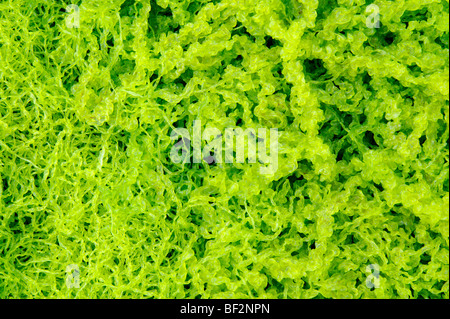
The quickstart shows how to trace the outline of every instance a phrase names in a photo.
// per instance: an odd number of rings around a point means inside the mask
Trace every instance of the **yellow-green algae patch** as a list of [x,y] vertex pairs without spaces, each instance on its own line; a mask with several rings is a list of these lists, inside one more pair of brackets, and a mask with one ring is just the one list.
[[[92,0],[80,1],[17,0],[0,2],[0,298],[449,298],[449,127],[449,0],[374,0],[224,0],[220,1],[190,0]],[[205,127],[277,128],[279,132],[279,167],[274,175],[260,175],[259,164],[177,164],[170,161],[171,131],[176,127],[191,129],[196,119]],[[68,264],[78,266],[79,288],[66,284]],[[370,4],[379,9],[379,17],[368,9]],[[378,28],[371,22],[379,18]]]

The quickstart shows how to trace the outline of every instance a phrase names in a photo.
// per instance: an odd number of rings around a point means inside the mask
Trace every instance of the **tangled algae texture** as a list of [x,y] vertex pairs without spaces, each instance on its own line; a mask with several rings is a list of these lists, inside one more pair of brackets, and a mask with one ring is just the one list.
[[[0,298],[449,298],[449,0],[215,0],[86,0],[80,1],[0,0]],[[279,133],[278,171],[271,175],[260,175],[258,164],[177,164],[169,159],[173,142],[169,135],[176,126],[191,129],[196,119],[205,127],[277,128]]]

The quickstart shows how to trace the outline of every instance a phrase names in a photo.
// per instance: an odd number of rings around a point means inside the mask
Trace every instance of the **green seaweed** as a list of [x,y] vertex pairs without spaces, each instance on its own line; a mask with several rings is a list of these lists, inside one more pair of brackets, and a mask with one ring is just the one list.
[[[235,0],[210,1],[202,0],[95,0],[73,1],[80,8],[79,28],[66,25],[68,1],[18,0],[0,2],[0,298],[449,298],[449,127],[449,97],[448,0],[373,1]],[[171,162],[171,132],[176,126],[191,129],[196,119],[205,127],[277,128],[279,132],[279,167],[274,175],[261,175],[257,164],[241,163],[217,165]],[[380,8],[381,28],[368,28],[366,7],[373,3]],[[78,265],[80,287],[67,286],[67,265]],[[379,286],[367,285],[375,267],[379,267]]]

